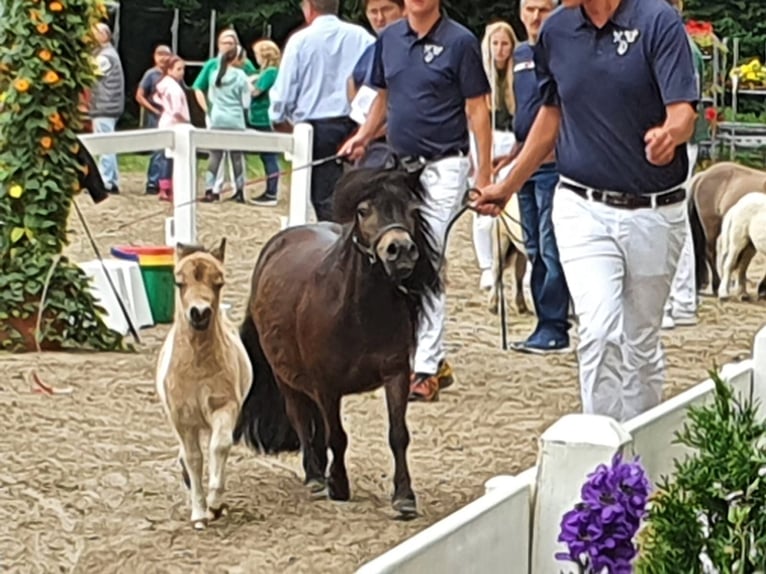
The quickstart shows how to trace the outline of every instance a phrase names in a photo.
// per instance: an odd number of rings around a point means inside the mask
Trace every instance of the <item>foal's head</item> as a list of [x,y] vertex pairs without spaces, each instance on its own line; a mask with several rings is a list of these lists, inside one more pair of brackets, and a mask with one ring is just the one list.
[[380,263],[388,276],[395,282],[400,284],[418,272],[432,268],[435,260],[430,232],[420,212],[423,205],[423,190],[419,182],[419,174],[409,173],[401,169],[357,168],[345,174],[338,183],[335,194],[335,216],[340,223],[352,224],[352,240],[370,259],[373,264]]
[[199,246],[191,246],[178,243],[177,248],[177,262],[175,268],[175,279],[179,292],[179,299],[182,307],[176,313],[181,313],[185,321],[194,329],[198,331],[206,331],[219,311],[221,290],[224,284],[224,269],[223,264],[226,240],[223,238],[219,246],[209,251]]

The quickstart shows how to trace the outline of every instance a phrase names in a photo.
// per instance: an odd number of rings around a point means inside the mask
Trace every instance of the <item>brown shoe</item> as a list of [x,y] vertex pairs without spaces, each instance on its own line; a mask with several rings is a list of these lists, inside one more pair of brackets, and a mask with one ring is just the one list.
[[439,382],[436,375],[418,374],[413,374],[411,379],[409,399],[411,401],[433,402],[438,400],[439,386]]
[[438,382],[439,389],[445,389],[449,387],[454,384],[455,378],[453,370],[450,364],[446,360],[442,360],[439,364],[439,369],[436,375]]

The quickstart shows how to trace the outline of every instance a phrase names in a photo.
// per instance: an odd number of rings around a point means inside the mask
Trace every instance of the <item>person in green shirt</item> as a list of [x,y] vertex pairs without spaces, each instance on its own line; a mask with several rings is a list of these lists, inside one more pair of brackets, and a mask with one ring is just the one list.
[[[268,112],[270,104],[269,92],[276,79],[281,56],[278,46],[270,40],[261,40],[253,43],[253,52],[261,73],[251,76],[252,86],[252,98],[248,123],[249,127],[262,131],[272,131],[271,123]],[[263,164],[267,179],[266,189],[264,193],[251,201],[256,205],[272,206],[277,204],[278,193],[279,163],[277,154],[272,152],[261,152],[259,155]]]
[[[208,96],[209,89],[215,78],[220,65],[221,55],[240,45],[236,30],[228,28],[221,31],[217,40],[217,56],[207,60],[193,82],[192,87],[196,101],[205,114],[206,126],[210,128],[210,117],[211,107]],[[223,181],[225,165],[232,155],[225,151],[215,180],[213,197],[218,200]],[[257,69],[250,60],[246,59],[243,64],[242,69],[246,75],[250,76],[257,73]]]

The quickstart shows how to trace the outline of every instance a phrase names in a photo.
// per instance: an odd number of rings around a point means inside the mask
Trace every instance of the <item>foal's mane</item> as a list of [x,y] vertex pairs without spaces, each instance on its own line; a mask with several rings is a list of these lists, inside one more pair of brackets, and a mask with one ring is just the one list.
[[438,266],[442,254],[436,248],[432,230],[422,214],[426,192],[420,181],[420,172],[409,172],[401,168],[372,168],[360,167],[346,172],[338,182],[334,196],[334,210],[335,220],[344,226],[344,239],[347,246],[352,249],[353,234],[356,228],[357,205],[366,200],[381,200],[406,204],[416,204],[418,208],[414,211],[415,226],[413,239],[418,248],[420,255],[413,272],[401,285],[406,291],[405,295],[415,322],[419,321],[426,294],[439,294],[443,288]]

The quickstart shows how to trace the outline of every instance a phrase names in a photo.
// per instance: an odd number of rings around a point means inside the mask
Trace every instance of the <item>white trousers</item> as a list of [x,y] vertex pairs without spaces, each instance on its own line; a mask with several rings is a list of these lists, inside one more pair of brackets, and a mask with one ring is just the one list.
[[[493,217],[479,215],[473,212],[473,241],[478,265],[481,270],[491,269],[493,260],[492,245],[492,239],[491,235],[493,227]],[[509,154],[515,143],[515,138],[512,132],[495,130],[493,133],[493,158]],[[470,151],[473,165],[477,166],[477,155],[476,151],[475,140],[472,136],[470,140]]]
[[[430,163],[424,168],[420,180],[427,193],[426,204],[423,214],[431,228],[439,255],[444,250],[446,229],[450,219],[458,211],[462,199],[468,187],[468,178],[470,167],[469,158],[456,156]],[[444,357],[443,341],[444,333],[446,298],[443,292],[439,297],[429,297],[424,308],[424,316],[419,327],[413,369],[415,373],[432,375],[437,373],[439,363]]]
[[552,217],[561,260],[578,321],[579,344],[577,348],[582,401],[584,413],[610,416],[619,421],[627,421],[661,402],[664,377],[664,356],[660,335],[663,312],[684,240],[686,207],[684,202],[662,207],[631,210],[612,207],[582,198],[560,184],[555,193]]
[[[697,297],[695,285],[695,272],[694,249],[687,208],[685,215],[685,224],[686,228],[684,242],[676,272],[671,287],[671,291],[665,306],[665,314],[675,318],[691,318],[697,315]],[[687,144],[687,152],[689,160],[689,170],[687,182],[691,179],[698,154],[698,144]],[[692,200],[687,194],[687,202]]]

